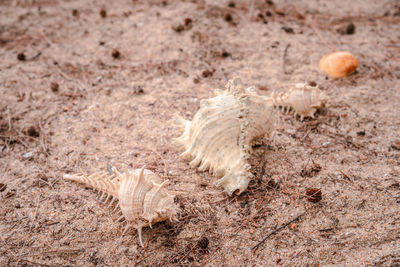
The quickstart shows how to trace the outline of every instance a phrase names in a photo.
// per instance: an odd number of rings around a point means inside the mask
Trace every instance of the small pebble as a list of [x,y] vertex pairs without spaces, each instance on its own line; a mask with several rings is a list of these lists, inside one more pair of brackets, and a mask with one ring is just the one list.
[[143,87],[141,85],[137,85],[133,87],[133,93],[137,95],[145,93],[144,92]]
[[198,240],[197,245],[200,249],[204,250],[208,248],[209,242],[208,238],[206,237],[202,237],[202,238]]
[[75,17],[79,17],[79,11],[77,9],[73,9],[72,11],[72,15]]
[[174,31],[179,33],[180,32],[184,31],[185,28],[184,25],[180,24],[180,25],[172,27],[172,28]]
[[231,54],[229,52],[225,51],[223,52],[222,52],[221,56],[225,58],[229,57]]
[[395,149],[396,150],[400,150],[400,141],[396,141],[391,144],[391,148]]
[[306,191],[307,200],[310,202],[315,203],[321,201],[322,197],[322,193],[320,189],[314,188],[308,188]]
[[17,59],[21,61],[25,61],[26,59],[26,57],[24,53],[20,53],[17,55]]
[[361,130],[363,131],[358,131],[357,134],[359,136],[365,136],[366,134],[365,130]]
[[213,73],[209,70],[204,70],[202,73],[202,77],[205,78],[212,76]]
[[120,54],[119,50],[115,49],[112,51],[112,56],[115,60],[116,59],[120,58]]
[[282,26],[281,29],[285,31],[287,33],[293,34],[294,32],[293,28],[286,26]]
[[308,82],[309,86],[316,87],[317,85],[318,84],[314,81],[310,81]]
[[342,35],[350,35],[355,33],[355,25],[352,23],[350,23],[346,25],[338,29],[337,28],[337,32],[341,34]]
[[224,20],[227,22],[232,22],[233,20],[233,19],[232,15],[228,13],[228,14],[225,15]]
[[28,159],[32,157],[34,153],[32,152],[28,152],[22,155],[24,156],[21,156],[25,159]]
[[192,19],[190,18],[185,18],[184,22],[185,26],[188,26],[192,24]]
[[58,83],[53,81],[52,83],[51,81],[50,87],[52,92],[58,92],[59,90],[59,85]]
[[38,129],[37,131],[36,127],[32,126],[27,129],[27,134],[32,137],[39,137],[39,134],[40,136]]
[[322,146],[326,147],[327,146],[330,144],[330,141],[327,141],[323,143]]
[[106,10],[103,8],[102,8],[99,13],[102,18],[106,18],[107,14]]

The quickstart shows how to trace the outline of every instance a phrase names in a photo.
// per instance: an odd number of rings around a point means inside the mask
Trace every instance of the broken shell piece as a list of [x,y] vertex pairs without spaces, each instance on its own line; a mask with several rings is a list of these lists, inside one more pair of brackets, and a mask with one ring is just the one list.
[[308,116],[314,118],[314,115],[318,108],[323,107],[326,103],[328,101],[328,97],[322,91],[315,87],[310,86],[302,83],[298,83],[294,88],[290,90],[286,93],[278,94],[273,93],[271,97],[272,97],[275,106],[281,107],[288,112],[290,108],[294,109],[296,115],[300,115],[301,120]]
[[239,78],[235,78],[226,85],[227,90],[216,92],[216,97],[200,101],[200,109],[194,116],[192,121],[185,120],[177,115],[174,122],[182,129],[183,134],[174,141],[185,150],[181,156],[185,159],[190,159],[190,166],[197,167],[199,171],[208,171],[218,177],[223,177],[215,183],[222,186],[228,194],[240,194],[246,189],[252,176],[248,159],[253,145],[265,136],[270,137],[274,130],[274,110],[271,98],[257,95],[253,87],[245,89]]
[[345,77],[349,75],[355,71],[359,64],[358,60],[351,54],[347,52],[335,52],[325,56],[320,60],[319,64],[319,68],[329,75],[330,77],[334,78],[338,78]]
[[111,198],[110,206],[115,200],[119,201],[119,206],[123,215],[117,221],[124,219],[127,223],[124,233],[131,226],[138,230],[140,245],[143,246],[141,231],[143,227],[151,226],[156,223],[169,219],[170,221],[177,220],[178,207],[174,202],[174,193],[168,191],[164,188],[165,182],[161,183],[159,177],[149,170],[143,168],[137,169],[121,174],[115,168],[111,176],[106,172],[98,172],[89,176],[83,175],[63,175],[64,179],[75,181],[88,185],[102,193],[102,199],[106,196],[105,203]]

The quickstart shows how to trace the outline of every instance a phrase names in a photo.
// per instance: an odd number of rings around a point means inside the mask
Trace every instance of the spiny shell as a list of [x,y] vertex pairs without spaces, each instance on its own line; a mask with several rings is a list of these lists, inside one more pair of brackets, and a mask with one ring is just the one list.
[[319,68],[325,72],[330,76],[334,78],[339,78],[344,77],[349,75],[355,71],[359,64],[358,60],[351,54],[347,52],[335,52],[325,56],[320,60],[319,64]]
[[111,198],[110,206],[116,200],[118,200],[122,215],[118,220],[125,219],[127,223],[127,227],[124,232],[131,226],[137,229],[141,246],[143,246],[141,231],[142,227],[152,226],[152,224],[169,219],[170,220],[177,220],[176,216],[179,208],[174,204],[174,193],[168,191],[163,187],[166,182],[162,183],[157,175],[143,167],[142,169],[137,169],[129,171],[125,173],[120,173],[115,169],[113,169],[113,175],[109,175],[107,172],[97,172],[89,176],[83,175],[63,175],[64,179],[75,181],[88,185],[102,193],[101,199],[106,195],[105,203]]
[[329,98],[320,90],[315,87],[309,86],[303,83],[298,83],[294,88],[290,90],[286,93],[280,94],[272,94],[272,98],[275,106],[284,107],[288,112],[290,108],[293,108],[296,114],[300,115],[301,120],[308,116],[314,118],[314,114],[317,109],[325,105]]
[[188,121],[176,115],[175,122],[183,130],[183,134],[175,140],[177,144],[183,147],[186,151],[181,155],[185,159],[191,159],[190,166],[195,167],[199,166],[198,171],[208,171],[221,178],[215,184],[222,186],[228,194],[240,194],[246,189],[252,176],[250,172],[250,164],[247,162],[253,145],[265,136],[270,137],[274,130],[274,112],[272,98],[258,96],[253,87],[244,89],[239,78],[228,81],[225,91],[217,91],[217,97],[200,101],[200,109],[194,116],[192,121]]

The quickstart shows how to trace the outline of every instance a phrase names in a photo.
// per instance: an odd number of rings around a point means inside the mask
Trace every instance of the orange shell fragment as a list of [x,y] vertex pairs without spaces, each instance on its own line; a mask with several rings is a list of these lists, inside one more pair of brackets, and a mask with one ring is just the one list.
[[351,54],[347,52],[335,52],[325,56],[320,60],[319,64],[319,68],[333,78],[338,78],[345,77],[349,75],[354,72],[359,65],[358,59]]

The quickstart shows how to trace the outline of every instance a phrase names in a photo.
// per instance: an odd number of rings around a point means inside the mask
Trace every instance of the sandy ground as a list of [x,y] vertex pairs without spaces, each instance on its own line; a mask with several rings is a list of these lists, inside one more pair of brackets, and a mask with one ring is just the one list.
[[[248,1],[85,1],[13,0],[0,3],[0,266],[302,266],[307,265],[400,266],[400,4],[396,1],[315,1]],[[261,95],[284,91],[299,82],[315,83],[331,98],[326,107],[319,111],[315,119],[300,120],[292,115],[279,113],[275,139],[255,148],[251,160],[256,178],[241,196],[229,197],[213,184],[215,177],[192,169],[179,156],[180,152],[170,141],[181,134],[170,121],[176,112],[190,120],[199,107],[199,100],[213,96],[213,90],[224,86],[232,76],[240,76],[245,85],[255,85]],[[62,174],[104,169],[111,165],[122,171],[145,165],[169,183],[168,189],[187,192],[176,199],[181,209],[178,223],[164,222],[144,231],[144,249],[139,246],[136,232],[132,229],[122,236],[123,227],[90,188],[62,180]],[[344,79],[334,80],[325,76],[317,67],[320,58],[335,49],[352,52],[361,61],[357,72]],[[251,249],[268,233],[301,214],[301,218],[272,235],[256,249]],[[310,188],[321,189],[321,202],[309,202],[305,191]],[[356,32],[347,31],[351,22]]]

